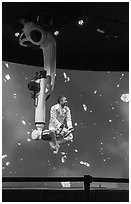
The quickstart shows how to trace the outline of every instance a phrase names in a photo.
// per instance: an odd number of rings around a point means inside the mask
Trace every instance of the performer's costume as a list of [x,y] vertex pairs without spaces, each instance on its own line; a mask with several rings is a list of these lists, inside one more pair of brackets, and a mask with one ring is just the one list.
[[47,137],[46,133],[49,133],[49,134],[48,137],[50,137],[49,135],[52,134],[51,137],[52,138],[53,133],[54,134],[56,138],[56,141],[53,140],[49,141],[50,147],[55,149],[56,147],[56,142],[57,144],[58,145],[65,142],[72,141],[73,139],[73,135],[72,133],[74,129],[73,130],[71,115],[69,107],[65,106],[62,108],[60,104],[55,104],[57,105],[52,106],[50,112],[49,132],[48,131],[48,130],[43,131],[43,140],[45,136],[46,139]]

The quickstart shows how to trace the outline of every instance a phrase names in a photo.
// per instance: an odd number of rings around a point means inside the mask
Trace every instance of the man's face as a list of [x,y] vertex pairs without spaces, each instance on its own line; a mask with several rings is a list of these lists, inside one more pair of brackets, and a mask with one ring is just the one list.
[[65,106],[67,104],[67,100],[66,97],[62,97],[60,101],[60,105],[63,106]]

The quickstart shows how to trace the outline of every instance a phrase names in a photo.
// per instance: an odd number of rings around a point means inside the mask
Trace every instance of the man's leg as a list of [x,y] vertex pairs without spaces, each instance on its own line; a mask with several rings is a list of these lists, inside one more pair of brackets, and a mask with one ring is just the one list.
[[59,144],[69,142],[73,140],[73,134],[71,133],[66,137],[64,138],[59,140],[58,138],[57,142]]

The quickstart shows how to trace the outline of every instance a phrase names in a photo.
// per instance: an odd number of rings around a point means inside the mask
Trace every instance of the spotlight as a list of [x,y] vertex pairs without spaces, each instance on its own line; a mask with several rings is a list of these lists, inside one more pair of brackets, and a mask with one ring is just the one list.
[[79,20],[78,23],[79,25],[83,25],[84,23],[84,21],[83,20]]
[[16,32],[15,35],[17,37],[21,34],[18,32]]
[[55,35],[57,36],[59,33],[59,31],[55,31],[54,34]]

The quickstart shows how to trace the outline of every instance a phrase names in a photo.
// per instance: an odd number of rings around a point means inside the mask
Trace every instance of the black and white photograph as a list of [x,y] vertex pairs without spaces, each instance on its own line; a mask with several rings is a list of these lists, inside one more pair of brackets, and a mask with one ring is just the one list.
[[2,2],[2,202],[129,202],[129,2],[46,2]]

